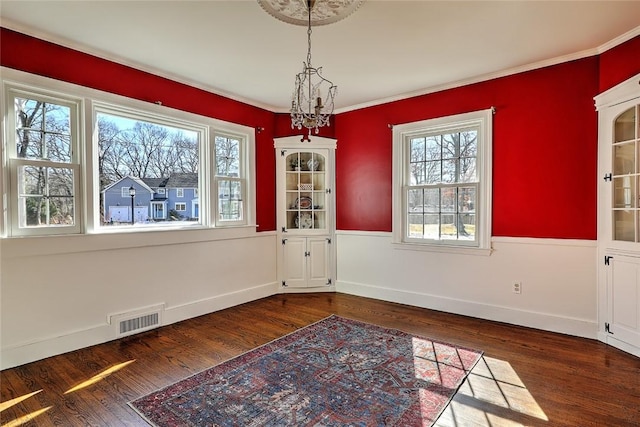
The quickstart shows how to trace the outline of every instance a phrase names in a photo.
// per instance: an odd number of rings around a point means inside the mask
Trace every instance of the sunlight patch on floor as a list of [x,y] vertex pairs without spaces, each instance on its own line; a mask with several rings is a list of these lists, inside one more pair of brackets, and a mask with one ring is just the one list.
[[113,373],[118,371],[122,369],[135,361],[134,359],[113,366],[86,380],[66,391],[64,394],[68,394],[79,390],[85,388],[98,382],[107,377]]
[[16,398],[3,402],[0,403],[0,412],[1,412],[27,399],[43,391],[41,388],[40,390],[20,396]]
[[435,427],[460,427],[468,425],[494,427],[510,427],[527,425],[534,421],[548,421],[547,417],[512,367],[508,362],[484,356],[473,369],[467,379],[462,385],[454,399],[437,421]]
[[42,414],[52,408],[52,406],[47,407],[30,413],[2,425],[2,427],[17,427],[23,424],[33,420],[38,416]]

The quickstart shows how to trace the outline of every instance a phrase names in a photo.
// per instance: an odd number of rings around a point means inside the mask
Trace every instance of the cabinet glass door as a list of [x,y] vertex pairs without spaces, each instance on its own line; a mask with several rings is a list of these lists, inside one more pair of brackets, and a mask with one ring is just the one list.
[[287,155],[286,160],[286,228],[291,229],[323,230],[327,228],[326,183],[326,166],[327,162],[325,156],[312,152],[294,152]]
[[639,152],[640,148],[640,126],[638,118],[640,105],[636,105],[620,114],[614,121],[613,134],[613,150],[612,157],[613,161],[612,170],[613,198],[612,202],[613,240],[635,242],[640,241],[640,223],[638,197],[638,186],[640,178]]

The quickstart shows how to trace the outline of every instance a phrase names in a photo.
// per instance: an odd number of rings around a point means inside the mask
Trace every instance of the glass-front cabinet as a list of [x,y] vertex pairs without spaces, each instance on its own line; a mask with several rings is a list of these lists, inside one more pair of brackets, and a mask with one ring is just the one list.
[[602,341],[640,357],[640,73],[634,77],[595,97],[595,102],[598,113],[598,168],[599,172],[598,199],[598,338]]
[[612,163],[611,168],[612,172],[613,196],[612,210],[613,240],[631,242],[640,242],[640,236],[639,197],[638,193],[640,173],[640,164],[639,160],[640,142],[639,105],[633,105],[617,116],[613,121],[612,156]]
[[304,287],[312,291],[325,290],[334,290],[335,264],[334,236],[335,232],[334,196],[332,189],[334,181],[334,166],[336,140],[313,136],[310,142],[302,142],[298,136],[275,139],[277,175],[277,209],[278,235],[281,248],[278,259],[278,278],[283,292],[300,292]]
[[327,192],[330,191],[327,186],[326,156],[322,153],[310,151],[292,151],[284,150],[286,169],[285,175],[286,195],[286,208],[285,229],[317,230],[327,230]]

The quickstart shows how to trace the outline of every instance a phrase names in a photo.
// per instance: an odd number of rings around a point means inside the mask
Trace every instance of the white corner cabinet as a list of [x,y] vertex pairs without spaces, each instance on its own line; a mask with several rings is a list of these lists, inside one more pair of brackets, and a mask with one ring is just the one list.
[[334,172],[336,140],[322,137],[311,137],[310,141],[304,141],[298,136],[273,139],[276,155],[277,210],[278,240],[280,248],[278,252],[278,279],[282,292],[302,292],[335,291],[335,232],[334,189],[335,177]]
[[640,357],[640,73],[632,78],[594,97],[598,115],[598,308],[599,340]]

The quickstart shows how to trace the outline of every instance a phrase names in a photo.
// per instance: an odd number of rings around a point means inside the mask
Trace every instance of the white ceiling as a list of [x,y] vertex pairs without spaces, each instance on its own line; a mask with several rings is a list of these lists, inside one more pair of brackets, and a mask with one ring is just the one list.
[[[312,41],[313,66],[323,66],[324,75],[338,85],[337,112],[427,92],[599,53],[618,42],[640,34],[640,1],[432,1],[366,0],[356,12],[340,22],[313,28]],[[0,4],[0,22],[3,26],[183,82],[275,111],[287,111],[295,78],[306,58],[307,42],[306,28],[285,23],[270,16],[253,0],[211,1],[21,1],[2,0]]]

